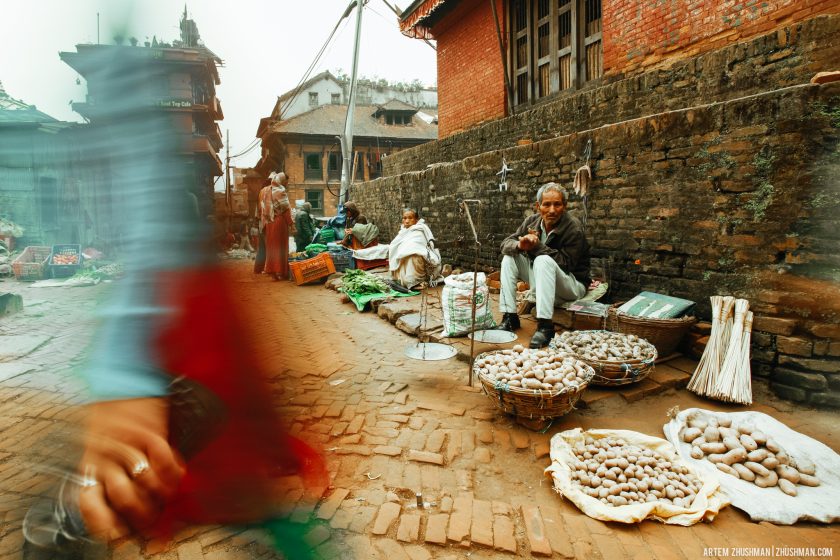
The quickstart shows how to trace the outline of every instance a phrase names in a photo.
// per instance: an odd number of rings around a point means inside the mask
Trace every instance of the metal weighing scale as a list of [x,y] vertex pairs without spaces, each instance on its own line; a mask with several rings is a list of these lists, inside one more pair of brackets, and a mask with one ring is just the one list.
[[[449,359],[457,355],[457,350],[452,346],[447,344],[430,342],[418,342],[407,346],[404,353],[406,357],[413,359],[425,361],[435,361]],[[421,290],[420,323],[423,327],[427,326],[428,308],[429,310],[427,293],[431,284],[431,275],[426,277],[423,288]]]
[[444,360],[454,357],[457,353],[456,349],[450,345],[440,343],[420,342],[421,343],[412,344],[406,347],[405,352],[406,356],[413,359],[428,361]]
[[515,333],[509,331],[496,329],[486,329],[467,334],[470,338],[477,342],[493,344],[505,344],[513,342],[518,339]]

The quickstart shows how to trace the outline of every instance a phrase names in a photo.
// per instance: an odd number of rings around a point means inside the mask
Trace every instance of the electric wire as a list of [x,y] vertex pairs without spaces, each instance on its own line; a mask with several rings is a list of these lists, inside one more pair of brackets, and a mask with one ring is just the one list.
[[314,69],[317,65],[333,38],[339,27],[350,14],[357,3],[355,0],[352,0],[332,30],[327,39],[321,48],[298,84],[293,91],[292,95],[286,101],[279,112],[280,118],[286,110],[302,91],[302,86],[308,79]]

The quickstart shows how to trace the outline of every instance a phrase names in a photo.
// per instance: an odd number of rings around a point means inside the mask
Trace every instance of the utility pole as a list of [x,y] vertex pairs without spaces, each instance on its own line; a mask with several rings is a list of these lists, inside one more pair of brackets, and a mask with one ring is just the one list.
[[226,143],[225,141],[226,153],[225,178],[225,196],[228,225],[228,230],[230,226],[231,204],[231,188],[229,172],[230,166],[230,152],[229,129],[226,129]]
[[347,200],[347,196],[351,177],[351,157],[353,141],[353,121],[356,98],[357,72],[360,44],[362,15],[364,0],[356,0],[357,6],[357,16],[353,59],[351,73],[350,95],[344,133],[341,138],[342,158],[343,156],[342,164],[341,183],[339,199],[339,206],[343,205]]

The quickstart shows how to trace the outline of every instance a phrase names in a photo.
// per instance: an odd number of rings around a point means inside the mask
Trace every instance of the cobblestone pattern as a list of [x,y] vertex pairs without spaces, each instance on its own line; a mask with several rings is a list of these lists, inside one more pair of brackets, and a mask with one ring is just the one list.
[[[257,336],[270,347],[267,364],[272,368],[277,403],[289,422],[290,431],[322,449],[328,461],[330,484],[317,499],[305,498],[299,479],[287,476],[278,482],[280,513],[307,530],[306,538],[319,558],[399,559],[582,558],[702,558],[704,546],[830,546],[840,538],[840,529],[806,524],[781,528],[750,523],[745,516],[729,507],[712,523],[686,528],[665,527],[653,521],[625,528],[589,519],[552,491],[541,470],[548,465],[547,446],[552,433],[573,427],[638,426],[639,419],[591,417],[577,411],[561,419],[545,434],[528,431],[500,415],[479,388],[467,386],[466,364],[460,361],[424,362],[405,359],[402,349],[414,340],[374,314],[361,314],[339,303],[336,295],[320,286],[297,287],[250,275],[248,263],[238,263],[240,298],[244,306],[267,303],[276,311],[258,326]],[[77,317],[90,311],[100,291],[50,294],[63,306],[78,305],[74,318],[61,319],[52,309],[40,317],[28,313],[4,324],[2,335],[51,331],[54,338],[32,354],[10,363],[35,363],[36,369],[0,383],[2,434],[0,438],[0,486],[3,490],[0,559],[20,558],[20,519],[42,480],[21,469],[47,431],[59,429],[62,418],[80,415],[74,404],[80,393],[65,368],[60,376],[49,371],[58,363],[55,350],[74,348],[81,359],[80,341],[89,339],[91,323]],[[277,558],[263,532],[232,527],[193,527],[179,533],[167,549],[130,539],[115,544],[110,558],[203,559]]]

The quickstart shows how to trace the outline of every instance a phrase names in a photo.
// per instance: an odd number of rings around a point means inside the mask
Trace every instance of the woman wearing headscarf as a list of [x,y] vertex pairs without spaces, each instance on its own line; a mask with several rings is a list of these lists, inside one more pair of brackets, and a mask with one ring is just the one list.
[[292,218],[288,196],[285,190],[289,180],[285,173],[281,172],[271,175],[271,184],[261,190],[259,196],[258,209],[260,221],[260,229],[265,240],[265,263],[262,271],[272,275],[275,280],[287,279],[289,277],[288,250],[289,235],[295,233],[294,223]]
[[[353,242],[354,236],[354,226],[359,225],[368,225],[366,217],[362,215],[357,205],[353,202],[348,202],[344,204],[344,210],[346,214],[346,219],[344,228],[344,236],[341,243],[344,246],[349,248],[354,246]],[[373,235],[374,239],[378,234],[378,229],[377,227]],[[365,246],[372,240],[369,239],[360,246]]]

